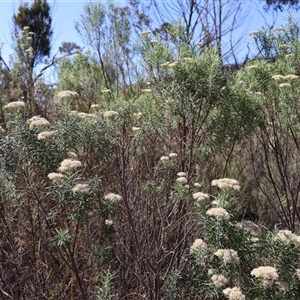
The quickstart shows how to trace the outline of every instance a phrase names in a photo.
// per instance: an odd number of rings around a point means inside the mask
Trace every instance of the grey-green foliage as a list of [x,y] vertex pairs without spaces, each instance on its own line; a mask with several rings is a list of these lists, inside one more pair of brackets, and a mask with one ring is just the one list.
[[[167,299],[181,299],[185,297],[192,299],[226,299],[222,291],[228,287],[239,287],[247,299],[299,299],[299,278],[296,274],[299,267],[298,258],[300,254],[299,237],[291,232],[286,230],[280,231],[268,231],[249,221],[237,222],[234,213],[230,215],[230,220],[226,220],[219,217],[206,215],[206,210],[212,207],[216,208],[216,204],[211,204],[198,210],[200,230],[198,238],[202,239],[201,244],[194,244],[191,248],[190,255],[186,255],[187,262],[182,270],[176,270],[169,273],[164,288]],[[251,274],[252,270],[261,266],[269,266],[275,268],[278,275],[278,280],[265,282],[260,278],[256,278]],[[236,252],[238,259],[229,259],[216,254],[219,249],[232,250]],[[214,275],[224,275],[226,280],[213,279]]]
[[70,231],[69,233],[69,228],[59,228],[61,229],[56,229],[54,235],[54,241],[57,245],[59,247],[66,247],[70,244],[71,236]]
[[115,299],[116,295],[113,284],[113,281],[116,275],[116,273],[111,271],[109,268],[108,270],[104,271],[103,274],[101,282],[101,285],[99,286],[98,287],[96,294],[97,299],[100,300],[110,300]]
[[251,135],[258,126],[263,126],[265,121],[264,114],[261,109],[261,104],[259,100],[259,96],[250,96],[245,90],[243,84],[239,78],[239,73],[233,77],[229,83],[222,91],[222,101],[220,101],[218,107],[214,109],[214,110],[208,123],[208,130],[211,134],[212,140],[216,147],[227,147],[228,138],[236,140]]
[[[88,156],[93,154],[100,159],[101,158],[103,162],[107,160],[107,156],[112,146],[112,144],[107,135],[105,129],[104,125],[105,123],[101,115],[94,114],[94,119],[89,119],[85,120],[76,115],[70,115],[67,110],[56,123],[56,127],[58,130],[58,134],[59,142],[62,143],[62,147],[67,151],[75,151],[75,153],[83,153]],[[95,153],[96,149],[100,152]],[[91,153],[87,150],[94,151]]]
[[[182,168],[189,160],[190,168],[194,168],[196,159],[200,163],[209,152],[210,134],[217,134],[220,138],[224,138],[224,132],[216,130],[218,125],[221,129],[220,120],[216,117],[216,124],[212,121],[223,104],[227,100],[221,89],[226,82],[226,78],[222,69],[222,63],[218,54],[218,49],[213,47],[205,50],[189,45],[182,46],[181,42],[175,41],[171,47],[159,39],[153,42],[151,33],[141,35],[143,56],[147,74],[144,79],[144,82],[148,80],[151,82],[151,88],[152,92],[147,95],[155,104],[160,113],[153,116],[152,121],[160,118],[159,122],[166,125],[167,130],[177,130],[177,144],[172,150],[182,155]],[[209,134],[203,134],[208,131]]]
[[160,64],[177,60],[184,57],[190,57],[193,51],[191,46],[184,36],[185,27],[179,23],[170,24],[165,28],[167,37],[163,36],[162,34],[156,33],[149,33],[145,32],[140,33],[142,42],[143,43],[138,45],[138,49],[142,56],[145,63],[149,66],[156,68],[160,66]]
[[[136,71],[133,65],[134,58],[137,53],[134,47],[132,40],[131,13],[130,9],[126,6],[122,7],[115,5],[112,0],[109,4],[107,14],[109,22],[109,34],[108,38],[111,42],[107,45],[109,46],[105,54],[105,58],[109,61],[107,65],[111,65],[115,73],[116,78],[115,83],[117,87],[123,87],[127,85],[132,84],[135,79]],[[109,76],[112,77],[113,73]]]
[[[189,98],[195,106],[200,103],[199,109],[204,108],[200,105],[203,101],[213,105],[218,102],[221,88],[224,82],[224,78],[221,66],[222,65],[216,48],[207,49],[204,51],[199,48],[186,44],[182,45],[180,41],[175,41],[172,46],[159,39],[153,41],[154,36],[150,35],[142,36],[142,46],[140,50],[144,58],[144,62],[146,67],[148,80],[152,82],[154,86],[162,95],[166,99],[182,99],[182,103],[186,102],[189,106]],[[182,110],[182,113],[189,112],[189,113],[198,112],[197,108],[190,107],[186,110]]]
[[72,58],[65,58],[61,60],[58,73],[59,81],[58,90],[68,90],[75,91],[79,94],[81,99],[87,106],[92,103],[97,103],[101,102],[101,90],[105,88],[102,71],[100,66],[96,62],[94,58],[88,52],[84,53],[79,52]]
[[256,57],[260,58],[261,57],[265,59],[275,60],[276,58],[281,57],[287,54],[294,53],[296,52],[297,44],[299,44],[300,31],[299,22],[294,16],[292,12],[290,12],[287,17],[285,24],[279,27],[273,28],[265,27],[253,34],[253,37],[257,51]]
[[18,192],[17,191],[15,179],[11,174],[4,169],[3,165],[3,161],[1,159],[0,166],[1,164],[0,175],[0,183],[1,181],[0,187],[1,193],[0,191],[0,196],[1,202],[6,202],[7,198],[11,204],[16,207],[18,206],[20,200],[20,196]]
[[101,66],[106,87],[110,87],[114,85],[118,87],[122,87],[127,84],[131,83],[133,69],[131,69],[132,61],[134,52],[131,43],[131,27],[130,10],[126,7],[122,7],[116,6],[111,0],[107,6],[99,3],[89,3],[84,8],[84,13],[80,15],[80,20],[76,23],[75,27],[86,45],[92,49],[94,57],[99,65]]
[[38,170],[39,173],[43,174],[47,174],[57,167],[62,157],[61,153],[62,149],[59,144],[54,141],[49,144],[38,140],[37,137],[38,132],[36,129],[32,130],[29,129],[29,124],[19,115],[11,117],[15,119],[9,122],[10,132],[6,137],[0,139],[0,151],[1,155],[4,159],[4,165],[7,172],[16,173],[15,176],[18,176],[20,171],[20,167],[26,165]]
[[105,21],[106,11],[105,5],[98,3],[99,4],[94,3],[90,3],[84,6],[84,13],[80,15],[81,19],[76,22],[76,30],[78,31],[86,45],[91,46],[96,51],[101,51],[101,40],[105,39],[104,30],[106,29],[105,25]]
[[[276,222],[280,222],[291,229],[295,229],[295,223],[298,218],[296,208],[298,204],[299,182],[297,170],[299,166],[298,159],[299,122],[300,118],[298,106],[299,92],[298,86],[299,76],[299,23],[290,16],[285,26],[275,29],[269,35],[265,31],[255,32],[254,37],[258,49],[266,49],[259,54],[263,57],[271,55],[271,59],[263,60],[259,57],[238,73],[239,79],[243,81],[239,87],[245,91],[251,105],[255,103],[257,107],[256,112],[261,115],[262,124],[255,129],[255,134],[258,144],[251,150],[258,162],[253,165],[255,174],[262,174],[259,187],[263,195],[272,206],[277,218]],[[276,205],[273,204],[276,198]]]

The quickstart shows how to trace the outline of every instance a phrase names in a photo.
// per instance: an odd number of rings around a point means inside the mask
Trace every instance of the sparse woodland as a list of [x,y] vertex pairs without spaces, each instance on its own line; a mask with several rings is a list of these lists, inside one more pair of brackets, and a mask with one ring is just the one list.
[[[76,28],[92,51],[82,51],[72,43],[65,43],[60,58],[49,59],[47,66],[57,65],[57,85],[49,85],[43,78],[43,69],[36,69],[33,63],[34,49],[30,44],[34,35],[29,26],[14,37],[19,52],[12,58],[9,66],[1,65],[0,94],[0,299],[52,300],[61,299],[83,300],[136,299],[140,300],[219,299],[223,300],[300,299],[300,101],[300,23],[291,16],[281,28],[262,28],[250,33],[253,38],[253,50],[258,54],[235,73],[226,72],[218,43],[204,45],[188,38],[184,26],[179,23],[169,24],[162,32],[143,31],[134,39],[130,22],[132,10],[111,5],[108,10],[98,4],[88,4]],[[110,27],[110,20],[118,20]]]

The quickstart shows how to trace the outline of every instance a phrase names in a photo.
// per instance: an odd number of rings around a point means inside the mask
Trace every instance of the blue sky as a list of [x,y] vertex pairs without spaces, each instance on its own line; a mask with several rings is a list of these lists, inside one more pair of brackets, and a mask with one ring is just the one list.
[[[47,0],[53,7],[53,28],[54,32],[53,41],[53,55],[57,52],[59,47],[63,41],[70,42],[75,42],[82,46],[82,42],[75,29],[74,22],[79,19],[84,7],[89,1],[69,0],[54,0],[56,1]],[[244,35],[243,45],[240,48],[240,57],[242,57],[247,48],[247,43],[251,43],[251,38],[248,38],[247,33],[252,30],[259,29],[264,25],[266,20],[269,24],[270,23],[277,18],[276,26],[285,23],[283,18],[287,16],[287,12],[276,14],[272,11],[266,14],[263,10],[263,3],[260,1],[244,0],[245,4],[243,8],[246,13],[247,17],[240,28],[237,32],[237,35]],[[0,0],[0,41],[5,43],[2,48],[2,56],[7,62],[9,55],[12,51],[11,47],[9,45],[11,42],[11,38],[10,34],[12,23],[12,16],[17,10],[20,2],[11,0]],[[115,1],[116,4],[123,5],[127,4],[125,0]],[[106,0],[94,0],[94,2],[106,3]],[[300,18],[300,13],[294,13]]]

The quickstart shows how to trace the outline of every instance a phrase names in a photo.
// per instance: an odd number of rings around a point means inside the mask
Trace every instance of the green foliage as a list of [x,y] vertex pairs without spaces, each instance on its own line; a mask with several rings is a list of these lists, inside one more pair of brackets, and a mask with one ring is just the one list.
[[[261,191],[269,202],[273,203],[274,195],[278,205],[273,206],[280,221],[291,229],[295,229],[295,217],[292,212],[297,205],[298,200],[298,184],[296,171],[298,146],[297,138],[299,134],[298,118],[297,99],[299,92],[297,86],[298,77],[299,75],[297,55],[298,43],[299,25],[290,15],[286,26],[274,29],[271,35],[267,35],[265,31],[257,32],[254,36],[258,49],[264,49],[273,55],[275,61],[262,61],[259,59],[240,72],[245,73],[239,78],[247,78],[247,82],[243,83],[242,87],[247,89],[247,94],[259,104],[258,108],[265,122],[257,127],[256,134],[257,148],[251,150],[253,154],[261,147],[263,155],[259,156],[259,163],[254,166],[255,172],[260,172],[266,180],[259,178]],[[269,195],[273,193],[268,188],[268,193],[262,181],[266,183],[274,192],[273,196]],[[265,43],[265,39],[272,42],[272,47]],[[291,186],[286,182],[295,182],[295,185]],[[264,52],[263,56],[268,56],[267,52]],[[295,55],[296,60],[292,60]]]
[[[298,266],[297,261],[300,251],[298,240],[299,236],[285,230],[265,233],[250,221],[237,222],[233,220],[234,216],[229,220],[221,216],[217,210],[222,208],[215,203],[211,206],[216,209],[215,214],[210,216],[208,211],[199,211],[202,239],[196,239],[190,250],[189,262],[182,271],[170,273],[165,286],[168,299],[179,299],[187,296],[191,299],[197,299],[201,297],[212,299],[224,299],[224,287],[239,287],[247,299],[262,299],[260,297],[276,299],[297,299],[299,292],[298,284],[299,280],[296,275]],[[276,281],[270,276],[265,282],[262,275],[254,275],[253,270],[260,266],[273,266],[278,274]],[[232,255],[226,254],[230,250]]]
[[116,274],[111,272],[112,271],[108,270],[104,272],[103,273],[103,278],[101,283],[101,287],[98,287],[96,294],[98,300],[110,300],[114,299],[115,295],[113,294],[114,290],[112,282]]
[[60,228],[55,230],[55,235],[54,240],[58,247],[67,247],[65,246],[69,245],[71,237],[69,231],[69,229],[64,229]]
[[84,8],[84,12],[75,26],[83,41],[87,45],[94,51],[93,56],[95,58],[95,62],[101,66],[102,76],[106,88],[110,88],[114,85],[117,89],[117,92],[121,86],[121,88],[129,84],[133,78],[131,67],[131,61],[133,58],[134,53],[133,49],[130,45],[131,32],[130,11],[127,7],[118,7],[111,1],[107,7],[99,3],[89,3]]
[[[89,3],[79,26],[88,40],[97,34],[113,37],[112,45],[101,48],[100,55],[78,53],[71,59],[61,59],[58,85],[50,119],[31,115],[32,111],[23,103],[3,103],[3,129],[0,136],[0,230],[3,237],[0,256],[3,288],[12,298],[83,299],[230,299],[230,287],[241,294],[239,299],[299,299],[299,236],[297,230],[299,219],[299,111],[298,27],[290,20],[286,28],[272,31],[272,39],[264,30],[254,33],[259,55],[230,77],[224,73],[218,48],[200,49],[183,40],[184,27],[177,25],[167,26],[173,42],[167,42],[158,36],[154,42],[150,32],[141,32],[139,48],[143,62],[139,79],[128,94],[125,86],[128,78],[125,71],[123,83],[113,80],[108,84],[108,70],[103,71],[102,65],[112,53],[126,64],[130,35],[129,11],[110,4],[109,8]],[[106,27],[118,14],[120,18],[109,33]],[[14,277],[16,268],[25,277]],[[24,56],[24,65],[29,62],[30,57]],[[289,47],[279,47],[284,41]]]
[[275,10],[280,10],[281,12],[284,8],[284,7],[288,6],[289,8],[293,8],[298,9],[299,7],[299,0],[266,0],[267,5],[267,9],[271,8]]
[[74,91],[78,93],[84,106],[80,108],[85,110],[89,108],[92,103],[97,103],[101,104],[102,98],[101,90],[105,88],[102,71],[99,65],[97,65],[94,59],[87,53],[86,54],[79,52],[72,58],[65,58],[61,60],[58,74],[59,80],[58,91],[69,90]]

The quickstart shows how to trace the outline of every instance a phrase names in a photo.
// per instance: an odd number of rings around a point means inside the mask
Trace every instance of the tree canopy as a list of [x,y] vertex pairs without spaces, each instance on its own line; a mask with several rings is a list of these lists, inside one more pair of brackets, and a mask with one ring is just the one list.
[[267,5],[266,6],[266,10],[270,9],[268,8],[273,8],[274,10],[278,10],[282,11],[284,8],[284,7],[288,6],[290,8],[294,8],[299,9],[299,0],[266,0]]
[[35,0],[29,7],[29,3],[25,3],[19,6],[18,13],[13,16],[13,21],[15,32],[20,33],[27,26],[29,27],[30,31],[34,33],[32,36],[32,44],[33,52],[32,67],[41,62],[45,56],[50,56],[51,46],[51,40],[53,33],[51,26],[52,24],[51,11],[50,6],[46,0]]

